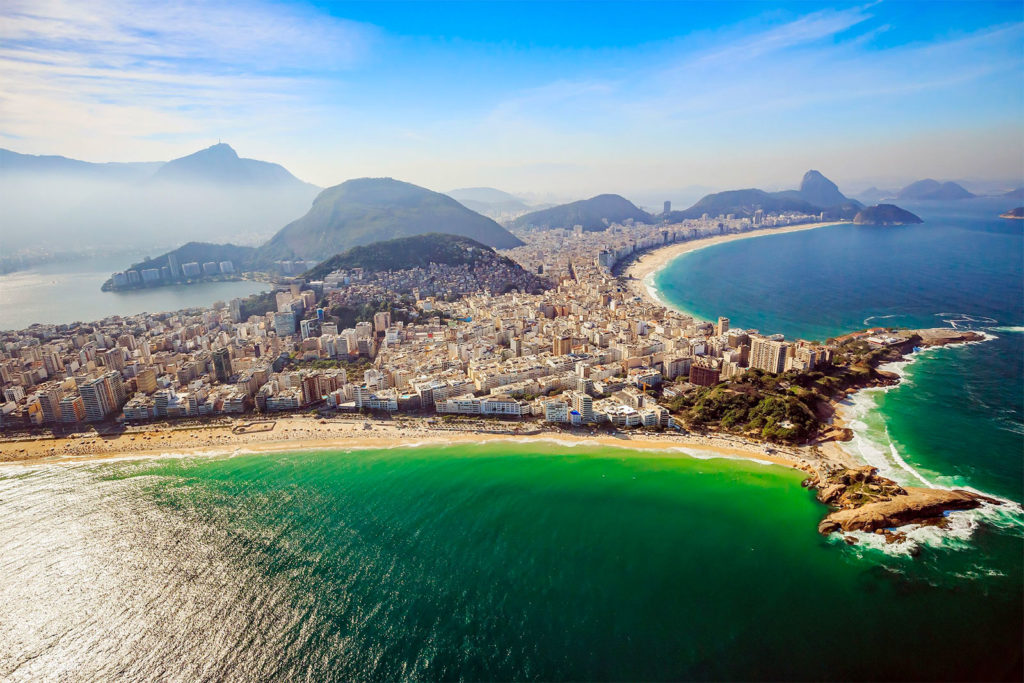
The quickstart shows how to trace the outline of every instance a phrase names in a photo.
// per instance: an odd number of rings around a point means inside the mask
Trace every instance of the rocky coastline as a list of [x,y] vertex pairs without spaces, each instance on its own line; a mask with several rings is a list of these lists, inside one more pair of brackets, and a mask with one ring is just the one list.
[[[818,531],[824,535],[846,532],[844,539],[852,545],[858,540],[847,532],[858,531],[883,535],[889,543],[901,542],[906,536],[898,528],[911,525],[947,526],[948,512],[975,509],[984,504],[1002,504],[996,499],[963,489],[937,489],[918,487],[903,487],[892,480],[878,475],[877,467],[850,465],[843,467],[834,466],[819,468],[803,482],[806,487],[817,490],[817,500],[834,508],[819,524]],[[983,341],[985,336],[975,331],[944,328],[935,328],[900,332],[902,341],[893,345],[886,354],[878,355],[873,364],[903,360],[906,354],[916,349]],[[862,385],[847,390],[847,395],[866,388],[899,384],[899,375],[872,367],[872,372]],[[852,439],[852,432],[847,428],[832,429],[830,439],[838,441]]]
[[[884,535],[889,542],[897,542],[905,538],[898,528],[909,525],[926,525],[944,527],[948,522],[947,512],[974,509],[985,503],[999,505],[1000,501],[974,492],[960,489],[935,489],[916,487],[902,487],[890,479],[877,475],[877,468],[864,466],[846,469],[823,476],[818,474],[805,481],[805,485],[818,490],[817,500],[837,508],[819,523],[818,531],[824,535],[836,532],[860,531]],[[845,539],[851,544],[856,542],[855,537],[847,535]]]

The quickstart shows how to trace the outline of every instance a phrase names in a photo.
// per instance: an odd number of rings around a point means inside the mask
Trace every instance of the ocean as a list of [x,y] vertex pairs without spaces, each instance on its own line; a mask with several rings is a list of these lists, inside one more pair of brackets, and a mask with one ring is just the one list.
[[104,292],[99,289],[112,272],[123,269],[134,260],[139,260],[141,255],[120,253],[113,256],[83,258],[75,261],[45,264],[28,270],[0,275],[0,330],[24,329],[35,323],[64,324],[76,321],[91,322],[113,315],[130,315],[145,312],[156,313],[210,305],[219,300],[225,301],[272,289],[267,283],[248,281],[211,282],[123,292]]
[[800,483],[802,473],[756,462],[653,454],[620,449],[508,443],[502,444],[166,459],[4,469],[0,481],[0,605],[0,678],[231,680],[776,680],[1011,679],[1020,673],[1022,615],[1019,570],[1005,561],[1021,544],[1000,531],[975,534],[968,543],[924,545],[917,556],[892,556],[818,536],[815,526],[825,510]]
[[733,326],[817,341],[872,326],[953,327],[979,330],[988,336],[987,342],[915,353],[912,362],[889,368],[905,375],[902,385],[891,390],[861,392],[846,410],[860,423],[853,451],[904,483],[921,485],[921,477],[936,485],[974,487],[1018,502],[1024,499],[1024,302],[1024,224],[997,217],[1007,208],[1004,200],[978,199],[958,202],[907,202],[905,207],[923,217],[924,224],[898,227],[844,225],[731,242],[684,254],[651,278],[660,298],[680,309],[709,320],[727,314]]
[[[0,467],[0,679],[101,678],[196,680],[1020,680],[1024,663],[1024,526],[1008,508],[952,513],[948,531],[925,530],[898,546],[821,537],[815,527],[827,510],[800,484],[803,473],[757,462],[678,452],[656,454],[613,448],[510,442],[488,444],[187,457]],[[728,314],[734,325],[820,338],[862,327],[885,314],[901,324],[973,324],[994,338],[984,343],[924,352],[900,369],[906,381],[894,390],[861,393],[846,409],[857,423],[854,448],[906,483],[970,486],[1011,501],[1021,501],[1021,228],[993,221],[973,205],[912,207],[928,221],[922,227],[878,229],[844,226],[733,242],[694,252],[669,265],[656,279],[665,297],[704,317]]]

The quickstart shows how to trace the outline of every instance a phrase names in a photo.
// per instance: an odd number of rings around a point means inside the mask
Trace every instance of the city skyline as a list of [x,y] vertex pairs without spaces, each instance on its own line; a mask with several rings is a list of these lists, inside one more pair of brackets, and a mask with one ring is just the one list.
[[916,3],[841,4],[832,7],[680,4],[607,5],[600,14],[572,5],[423,5],[233,4],[134,5],[130,13],[115,1],[91,5],[88,11],[63,2],[8,4],[2,12],[3,63],[8,75],[0,117],[0,145],[27,154],[58,154],[90,161],[167,160],[225,139],[246,157],[277,161],[308,182],[327,187],[356,176],[391,176],[439,190],[481,185],[562,196],[668,191],[685,186],[786,188],[808,168],[818,168],[840,183],[914,179],[1013,180],[1021,178],[1024,146],[1018,126],[1024,109],[1019,84],[1022,26],[1019,3],[940,4],[923,13]]

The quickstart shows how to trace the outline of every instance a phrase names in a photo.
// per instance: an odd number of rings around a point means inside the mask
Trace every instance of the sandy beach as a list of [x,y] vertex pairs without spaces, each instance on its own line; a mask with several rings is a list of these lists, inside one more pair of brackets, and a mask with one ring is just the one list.
[[[303,416],[281,416],[261,422],[227,421],[208,425],[137,427],[114,435],[104,436],[91,432],[70,437],[5,440],[0,443],[0,463],[11,465],[88,462],[114,458],[228,454],[236,452],[275,453],[291,451],[372,449],[500,441],[557,443],[570,446],[604,446],[636,451],[661,451],[667,454],[691,453],[700,457],[739,458],[774,464],[811,472],[825,466],[838,464],[844,455],[837,449],[825,448],[815,451],[805,447],[772,446],[770,454],[760,443],[727,435],[704,435],[646,431],[618,432],[552,429],[540,423],[495,422],[431,424],[421,419],[369,420],[361,418],[320,418]],[[244,426],[250,424],[260,431],[246,431]]]
[[648,276],[659,270],[680,255],[722,243],[771,235],[802,231],[845,224],[839,221],[812,223],[723,235],[696,240],[675,243],[645,253],[628,266],[623,273],[630,288],[637,294],[661,306],[667,305],[653,296],[645,281]]
[[[660,451],[673,455],[688,451],[700,457],[740,458],[785,466],[809,472],[850,464],[850,456],[835,442],[825,442],[820,448],[772,446],[769,453],[763,444],[737,436],[632,430],[618,432],[559,429],[539,422],[513,422],[457,421],[449,423],[403,416],[385,420],[355,416],[325,418],[302,415],[279,415],[256,421],[224,419],[196,424],[162,424],[134,427],[108,436],[90,432],[63,437],[11,438],[0,440],[0,464],[67,463],[129,457],[156,457],[170,455],[212,455],[238,452],[275,453],[288,451],[373,449],[497,441],[545,442],[576,446],[611,446],[636,451]],[[643,280],[677,256],[723,242],[838,225],[838,221],[760,230],[677,243],[645,253],[626,269],[627,282],[636,293],[661,305],[648,290]]]

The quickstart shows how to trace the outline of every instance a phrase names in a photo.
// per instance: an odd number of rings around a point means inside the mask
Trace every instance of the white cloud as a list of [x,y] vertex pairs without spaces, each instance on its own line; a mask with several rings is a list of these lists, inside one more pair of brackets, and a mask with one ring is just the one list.
[[[295,121],[310,113],[309,92],[324,88],[324,81],[358,65],[372,50],[378,35],[373,28],[299,8],[263,3],[232,4],[199,2],[143,3],[101,0],[86,3],[63,0],[10,0],[0,6],[0,135],[35,142],[31,151],[73,154],[104,161],[119,158],[104,150],[125,151],[130,158],[158,158],[192,149],[198,139],[250,130],[262,113],[271,121],[287,117]],[[187,142],[175,144],[175,138],[188,138]],[[312,63],[316,74],[306,71]]]

